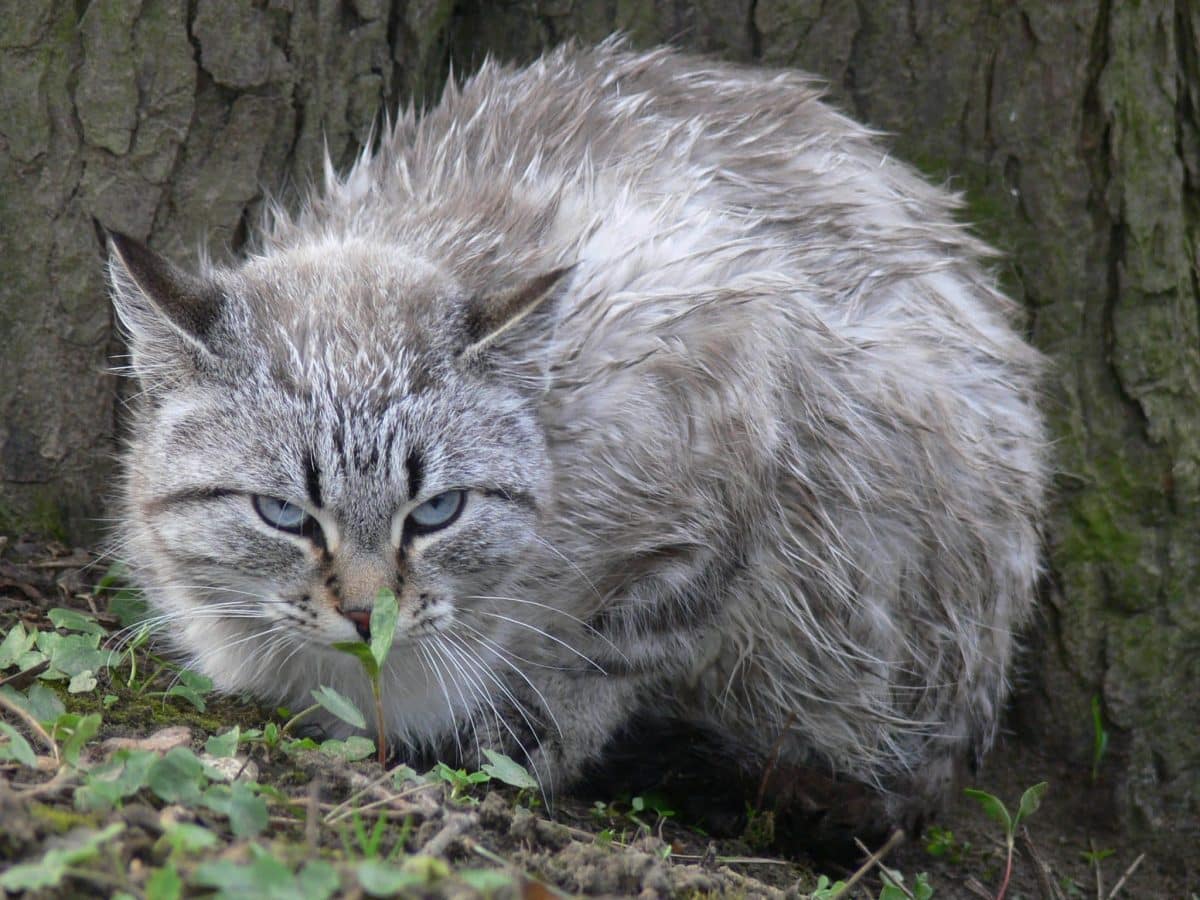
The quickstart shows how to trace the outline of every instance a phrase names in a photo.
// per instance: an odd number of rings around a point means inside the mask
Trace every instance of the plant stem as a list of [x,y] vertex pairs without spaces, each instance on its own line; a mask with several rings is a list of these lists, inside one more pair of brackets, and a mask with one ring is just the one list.
[[1005,874],[997,895],[996,900],[1004,900],[1010,881],[1012,871],[1014,848],[1013,840],[1010,838],[1008,842],[1008,848]]
[[381,691],[380,679],[377,677],[372,680],[372,689],[374,697],[377,729],[378,761],[381,766],[385,766],[388,754],[387,741]]

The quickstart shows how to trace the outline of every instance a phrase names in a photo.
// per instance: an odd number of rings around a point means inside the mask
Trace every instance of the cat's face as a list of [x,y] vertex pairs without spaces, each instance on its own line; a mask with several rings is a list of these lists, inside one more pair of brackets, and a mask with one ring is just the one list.
[[504,629],[493,608],[533,543],[549,477],[544,443],[532,409],[519,390],[505,385],[472,351],[491,334],[467,334],[471,312],[455,313],[454,286],[415,266],[401,269],[344,253],[333,258],[254,263],[203,282],[190,281],[141,248],[118,243],[114,271],[119,310],[130,332],[133,366],[144,392],[127,457],[125,524],[143,581],[183,645],[222,688],[247,687],[230,668],[237,655],[204,653],[241,640],[250,654],[332,655],[331,643],[365,638],[372,603],[382,587],[395,591],[401,613],[396,635],[401,645],[454,629],[462,640],[487,641]]

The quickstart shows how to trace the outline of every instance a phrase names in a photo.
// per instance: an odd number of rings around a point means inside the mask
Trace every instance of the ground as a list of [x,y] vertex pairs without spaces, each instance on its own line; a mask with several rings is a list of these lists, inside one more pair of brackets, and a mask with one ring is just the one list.
[[[783,853],[773,842],[770,816],[751,814],[740,838],[712,839],[654,795],[566,798],[550,812],[522,769],[502,756],[479,774],[441,767],[422,775],[402,766],[381,767],[366,745],[299,738],[288,713],[261,709],[245,699],[215,697],[203,682],[155,655],[134,629],[120,630],[138,604],[92,553],[45,540],[0,536],[0,887],[37,896],[127,896],[157,900],[185,896],[320,898],[336,896],[558,897],[563,895],[677,897],[999,898],[1007,858],[1004,828],[965,795],[921,836],[891,840],[882,860],[844,866]],[[1112,829],[1101,767],[1094,775],[1039,756],[1035,748],[1008,740],[996,748],[975,783],[1014,810],[1024,789],[1047,781],[1043,803],[1019,827],[1007,898],[1194,898],[1200,893],[1200,861],[1168,834],[1140,844]],[[904,887],[884,886],[890,872]]]

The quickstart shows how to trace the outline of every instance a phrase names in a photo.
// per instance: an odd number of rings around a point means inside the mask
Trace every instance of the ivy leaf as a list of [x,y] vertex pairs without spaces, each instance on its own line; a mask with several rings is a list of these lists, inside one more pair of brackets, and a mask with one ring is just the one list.
[[176,746],[151,766],[147,779],[148,786],[159,798],[168,803],[180,803],[186,806],[194,805],[201,800],[201,790],[209,782],[202,763],[190,749]]
[[366,727],[366,721],[362,713],[350,699],[329,686],[322,686],[312,691],[313,698],[325,709],[341,720],[357,728],[362,729]]
[[235,725],[233,728],[219,735],[210,736],[205,743],[205,749],[211,756],[221,758],[235,756],[240,738],[240,726]]
[[511,888],[514,883],[513,876],[498,869],[466,869],[457,873],[459,878],[474,890],[486,896],[491,896],[506,888]]
[[55,607],[49,610],[47,616],[53,625],[59,630],[78,631],[93,634],[102,635],[106,633],[105,629],[91,617],[73,609]]
[[402,892],[414,890],[425,882],[418,874],[404,871],[379,860],[367,860],[357,865],[356,874],[360,885],[367,894],[374,897],[390,897]]
[[339,890],[341,881],[337,869],[329,863],[321,860],[312,860],[305,864],[297,876],[296,881],[300,896],[305,900],[326,900]]
[[56,886],[62,879],[70,866],[90,860],[97,855],[101,844],[121,833],[126,826],[122,823],[114,823],[100,831],[91,833],[77,846],[70,848],[55,848],[48,851],[37,861],[15,865],[0,875],[0,888],[13,892],[38,889]]
[[105,811],[114,807],[146,786],[151,768],[158,760],[158,755],[151,751],[128,748],[116,751],[108,761],[92,769],[87,775],[85,783],[74,792],[74,801],[76,808],[85,811]]
[[54,691],[38,681],[31,686],[26,695],[8,685],[0,686],[0,693],[9,701],[25,710],[44,726],[52,727],[65,712],[65,706]]
[[14,666],[34,645],[36,638],[36,632],[30,633],[26,631],[21,622],[17,621],[9,630],[0,644],[0,669],[4,669]]
[[202,802],[206,807],[229,818],[231,830],[237,838],[246,838],[256,836],[266,828],[268,821],[268,812],[266,804],[255,792],[253,787],[246,782],[238,781],[231,785],[222,783],[211,785],[204,793]]
[[164,868],[154,871],[147,880],[145,886],[146,900],[178,900],[182,896],[183,882],[173,864],[168,863]]
[[210,830],[201,826],[180,822],[168,827],[163,838],[174,851],[194,853],[215,847],[220,844],[220,838]]
[[68,692],[72,694],[84,693],[89,692],[95,689],[97,685],[97,680],[93,671],[89,669],[78,673],[71,678],[68,687]]
[[98,733],[102,720],[101,714],[93,713],[81,717],[70,713],[64,713],[56,723],[56,730],[65,729],[69,730],[70,734],[61,746],[62,756],[67,763],[73,766],[77,763],[85,743]]
[[0,746],[0,757],[16,759],[20,764],[33,768],[37,767],[36,753],[28,742],[17,730],[7,723],[0,722],[0,732],[9,738],[9,744]]
[[332,739],[321,742],[320,751],[324,754],[348,761],[355,761],[366,758],[375,752],[375,743],[368,738],[360,736],[351,736],[344,741]]
[[536,781],[523,766],[516,762],[506,755],[490,749],[484,749],[483,752],[490,762],[481,766],[481,771],[487,774],[492,778],[519,789],[535,789],[539,786]]

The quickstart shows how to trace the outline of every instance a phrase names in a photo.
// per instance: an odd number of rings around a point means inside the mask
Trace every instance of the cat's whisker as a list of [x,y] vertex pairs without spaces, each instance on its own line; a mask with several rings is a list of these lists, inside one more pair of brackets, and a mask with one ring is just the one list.
[[503,647],[480,630],[460,619],[456,624],[470,633],[473,638],[495,652],[506,654],[514,659],[533,667],[550,671],[569,672],[582,671],[577,667],[552,665],[529,659]]
[[604,642],[611,649],[626,663],[630,662],[622,650],[607,636],[581,618],[549,604],[518,597],[499,595],[468,595],[463,599],[472,600],[483,600],[497,602],[508,602],[527,605],[546,610],[561,616],[579,625],[590,634]]
[[564,640],[544,630],[526,622],[498,613],[481,610],[469,610],[472,614],[498,619],[529,630],[561,646],[593,667],[601,674],[607,675],[606,671],[600,664],[583,653]]
[[457,757],[461,759],[463,755],[459,730],[453,726],[456,717],[454,709],[442,670],[434,656],[432,644],[421,643],[416,645],[429,667],[433,672],[438,683],[446,704],[448,717],[453,735]]
[[[460,643],[458,643],[464,663],[468,664],[494,684],[521,717],[534,738],[539,750],[545,759],[546,754],[538,729],[534,724],[525,706],[474,652]],[[539,786],[549,783],[538,769],[531,753],[504,717],[500,715],[489,695],[488,700],[497,716],[502,727],[506,730],[533,770]],[[449,643],[453,636],[447,632],[443,632],[438,635],[438,642],[445,641]],[[549,800],[543,791],[543,798],[549,805]],[[552,711],[547,708],[548,714],[554,719]]]
[[[536,695],[558,732],[560,737],[564,737],[564,732],[551,706],[540,689],[527,676],[516,663],[509,659],[507,653],[500,651],[497,656],[516,673]],[[466,649],[491,673],[491,668],[487,666],[477,653]],[[454,635],[458,642],[466,648],[464,642],[470,636],[462,635]]]
[[472,684],[467,674],[451,652],[439,641],[433,641],[432,646],[433,650],[446,662],[458,671],[462,679],[450,679],[462,702],[472,733],[475,746],[477,759],[481,757],[480,741],[474,714],[475,705],[468,701],[462,689],[462,682],[466,680],[468,688],[473,688]]

